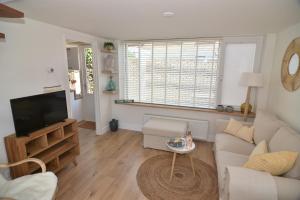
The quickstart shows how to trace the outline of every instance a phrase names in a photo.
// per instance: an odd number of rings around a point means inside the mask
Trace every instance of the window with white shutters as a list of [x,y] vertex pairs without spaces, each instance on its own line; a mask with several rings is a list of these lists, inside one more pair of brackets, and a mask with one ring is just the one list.
[[220,62],[220,49],[221,39],[195,39],[191,40],[144,41],[130,42],[126,42],[122,43],[120,52],[122,63],[120,67],[123,83],[123,97],[126,99],[132,99],[136,102],[194,107],[209,108],[214,108],[216,105],[217,97],[218,73]]

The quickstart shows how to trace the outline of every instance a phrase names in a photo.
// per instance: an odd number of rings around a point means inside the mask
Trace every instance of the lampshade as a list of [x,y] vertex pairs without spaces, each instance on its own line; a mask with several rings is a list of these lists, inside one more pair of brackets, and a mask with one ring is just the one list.
[[249,72],[245,72],[243,73],[242,74],[240,80],[240,85],[243,86],[258,87],[262,87],[263,85],[263,75],[259,73]]

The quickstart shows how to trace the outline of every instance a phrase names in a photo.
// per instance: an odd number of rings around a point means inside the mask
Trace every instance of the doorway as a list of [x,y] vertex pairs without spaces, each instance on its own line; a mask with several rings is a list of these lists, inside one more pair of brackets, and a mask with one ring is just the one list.
[[88,129],[96,130],[95,107],[95,85],[93,59],[93,50],[92,45],[84,42],[78,41],[66,40],[66,44],[68,75],[70,93],[70,97],[71,117],[75,119],[79,122],[79,127],[83,128]]

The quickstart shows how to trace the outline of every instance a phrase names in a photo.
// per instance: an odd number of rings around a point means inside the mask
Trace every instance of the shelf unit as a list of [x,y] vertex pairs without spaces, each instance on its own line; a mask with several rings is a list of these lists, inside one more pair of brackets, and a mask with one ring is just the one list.
[[[117,85],[118,85],[118,81],[116,80],[118,77],[118,56],[118,51],[116,50],[110,50],[102,49],[101,51],[103,59],[103,68],[101,71],[102,73],[107,75],[107,76],[112,78],[116,84]],[[118,93],[116,92],[118,91],[112,91],[106,90],[106,86],[104,86],[103,90],[103,94],[113,95]]]
[[[62,169],[67,165],[72,162],[77,166],[76,159],[80,152],[78,134],[78,125],[76,120],[71,119],[67,119],[63,122],[60,122],[39,130],[32,133],[27,137],[18,137],[14,134],[5,137],[5,144],[8,158],[9,162],[15,162],[29,158],[37,158],[42,160],[46,165],[47,171],[51,171],[55,173]],[[40,172],[40,167],[35,163],[25,163],[15,167],[10,168],[11,177],[16,178],[25,175]]]
[[103,90],[103,93],[108,94],[117,94],[117,91],[115,90],[113,91]]
[[111,54],[117,54],[117,51],[113,50],[109,51],[109,50],[102,49],[101,51],[102,53]]
[[[24,18],[24,13],[8,6],[4,4],[0,3],[0,17],[9,18]],[[5,34],[4,33],[0,33],[0,39],[4,39],[5,38]]]

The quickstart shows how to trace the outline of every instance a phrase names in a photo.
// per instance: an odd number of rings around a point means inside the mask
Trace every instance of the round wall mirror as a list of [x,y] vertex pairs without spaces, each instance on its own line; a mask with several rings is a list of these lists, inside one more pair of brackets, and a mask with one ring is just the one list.
[[294,75],[295,75],[298,70],[299,66],[299,58],[298,54],[294,53],[296,54],[293,54],[290,60],[288,68],[289,74],[293,76]]
[[300,86],[300,38],[295,38],[289,45],[286,51],[282,62],[281,75],[281,80],[283,85],[285,89],[289,91],[293,91],[297,90]]

